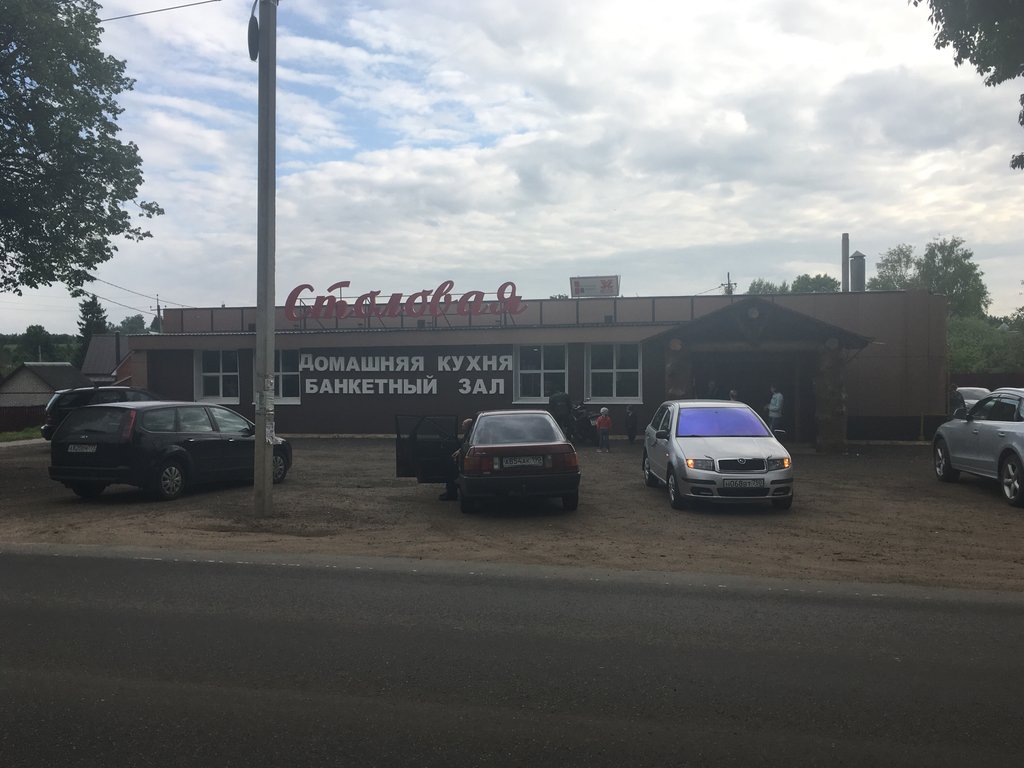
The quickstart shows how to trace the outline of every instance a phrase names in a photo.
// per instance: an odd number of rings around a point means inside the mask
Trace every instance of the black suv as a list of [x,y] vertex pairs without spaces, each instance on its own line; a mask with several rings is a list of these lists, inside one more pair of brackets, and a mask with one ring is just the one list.
[[[50,478],[61,482],[82,498],[96,497],[110,484],[127,484],[142,488],[161,501],[177,498],[188,488],[199,483],[233,480],[252,480],[254,467],[254,425],[236,412],[222,406],[187,402],[152,401],[88,406],[72,411],[54,433],[51,443]],[[276,437],[273,448],[273,483],[282,483],[292,463],[292,447],[286,440]]]
[[41,429],[42,437],[47,440],[51,439],[58,426],[71,411],[87,405],[112,403],[129,401],[129,402],[157,400],[161,398],[145,390],[124,386],[96,386],[59,390],[53,394],[46,407],[45,422]]

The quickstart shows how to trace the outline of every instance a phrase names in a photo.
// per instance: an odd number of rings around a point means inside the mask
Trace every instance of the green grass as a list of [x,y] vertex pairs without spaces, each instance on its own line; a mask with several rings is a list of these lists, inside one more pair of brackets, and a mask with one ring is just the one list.
[[39,427],[28,427],[20,431],[14,432],[0,432],[0,442],[8,442],[40,438],[41,437]]

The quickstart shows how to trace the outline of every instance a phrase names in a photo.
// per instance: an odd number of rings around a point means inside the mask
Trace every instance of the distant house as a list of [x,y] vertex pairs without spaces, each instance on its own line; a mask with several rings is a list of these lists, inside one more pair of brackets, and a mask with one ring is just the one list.
[[0,408],[21,408],[44,407],[56,390],[75,387],[92,386],[93,382],[68,362],[25,362],[0,383]]
[[0,382],[0,431],[15,431],[43,423],[46,405],[56,390],[93,385],[77,368],[66,362],[26,362],[18,367],[7,377]]
[[131,354],[128,348],[127,339],[122,339],[120,332],[110,334],[95,334],[91,336],[82,367],[82,372],[89,380],[89,384],[104,385],[131,385],[131,377],[129,363]]

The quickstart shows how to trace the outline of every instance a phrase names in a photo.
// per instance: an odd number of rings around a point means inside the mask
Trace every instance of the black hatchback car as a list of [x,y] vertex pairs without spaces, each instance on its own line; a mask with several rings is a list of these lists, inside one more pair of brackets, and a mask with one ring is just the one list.
[[[56,430],[51,441],[50,478],[61,482],[82,498],[91,498],[100,494],[110,484],[126,484],[142,488],[158,499],[171,500],[196,484],[233,480],[252,480],[255,442],[253,424],[237,413],[223,406],[186,402],[150,401],[87,406],[71,412]],[[292,464],[292,446],[284,439],[276,436],[273,451],[273,482],[283,481]]]
[[45,410],[45,422],[41,427],[41,434],[44,439],[50,440],[58,427],[70,412],[88,405],[124,402],[149,401],[163,399],[145,390],[127,386],[112,385],[104,386],[83,387],[59,390],[50,398]]

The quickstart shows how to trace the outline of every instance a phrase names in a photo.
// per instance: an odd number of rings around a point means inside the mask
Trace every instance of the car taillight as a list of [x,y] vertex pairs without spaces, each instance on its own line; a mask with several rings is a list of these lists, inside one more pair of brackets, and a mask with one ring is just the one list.
[[476,452],[476,449],[470,449],[463,461],[463,472],[466,474],[480,474],[489,473],[493,463],[491,458],[485,454]]
[[130,440],[137,414],[135,411],[129,411],[127,417],[124,422],[121,433],[121,439],[126,442]]
[[554,469],[573,469],[578,468],[578,455],[574,452],[567,452],[565,453],[559,453],[546,456],[545,466]]

